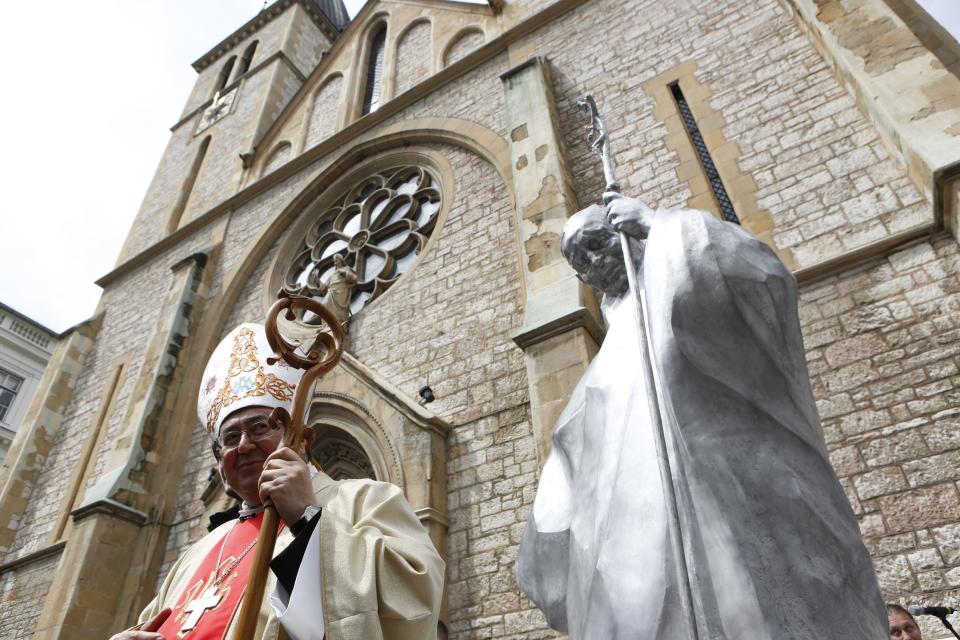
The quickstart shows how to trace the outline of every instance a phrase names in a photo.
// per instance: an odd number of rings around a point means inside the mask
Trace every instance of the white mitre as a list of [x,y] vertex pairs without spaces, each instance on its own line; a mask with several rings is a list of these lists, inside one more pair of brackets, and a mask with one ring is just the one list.
[[239,409],[251,406],[277,407],[292,411],[294,392],[305,370],[292,367],[281,359],[273,365],[267,364],[267,358],[273,355],[263,325],[252,323],[245,323],[233,329],[218,345],[211,356],[204,372],[198,399],[198,416],[212,439],[218,440],[222,423],[228,415]]

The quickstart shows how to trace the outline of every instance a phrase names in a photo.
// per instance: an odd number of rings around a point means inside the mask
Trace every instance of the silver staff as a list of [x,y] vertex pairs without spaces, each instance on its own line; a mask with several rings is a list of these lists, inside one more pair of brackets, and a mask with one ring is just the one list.
[[[699,640],[699,634],[693,605],[692,588],[684,545],[678,506],[672,475],[661,412],[653,376],[653,356],[648,344],[645,300],[637,280],[631,248],[627,235],[620,231],[620,239],[630,291],[636,303],[634,310],[641,358],[645,368],[643,377],[644,389],[648,402],[648,409],[652,421],[660,474],[668,515],[668,525],[672,550],[678,561],[676,565],[681,610],[687,625],[689,640]],[[578,104],[592,120],[587,128],[590,136],[594,138],[591,147],[602,159],[606,184],[603,199],[605,205],[620,197],[620,185],[615,179],[608,131],[598,112],[596,104],[591,94],[587,93]]]

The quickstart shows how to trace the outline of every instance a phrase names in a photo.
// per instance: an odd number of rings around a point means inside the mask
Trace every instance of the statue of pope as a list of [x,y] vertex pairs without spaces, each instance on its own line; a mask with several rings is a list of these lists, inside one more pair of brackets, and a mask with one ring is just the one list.
[[[848,500],[829,462],[808,377],[798,316],[796,280],[771,249],[738,226],[694,210],[651,210],[637,200],[620,197],[606,209],[595,205],[571,217],[563,233],[562,250],[582,280],[602,291],[608,331],[603,344],[560,417],[518,555],[517,576],[520,587],[546,615],[551,626],[575,639],[687,638],[678,602],[678,575],[688,575],[700,640],[798,640],[812,638],[882,640],[887,637],[886,614],[874,571]],[[632,297],[629,293],[618,231],[628,234],[646,303],[649,344],[687,561],[673,556],[648,404],[645,398]]]

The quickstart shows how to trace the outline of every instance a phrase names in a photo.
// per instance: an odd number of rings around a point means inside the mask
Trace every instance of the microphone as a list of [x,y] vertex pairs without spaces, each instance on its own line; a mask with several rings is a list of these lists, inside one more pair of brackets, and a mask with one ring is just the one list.
[[931,615],[942,618],[955,613],[955,609],[950,607],[936,606],[927,606],[911,605],[907,609],[911,615]]

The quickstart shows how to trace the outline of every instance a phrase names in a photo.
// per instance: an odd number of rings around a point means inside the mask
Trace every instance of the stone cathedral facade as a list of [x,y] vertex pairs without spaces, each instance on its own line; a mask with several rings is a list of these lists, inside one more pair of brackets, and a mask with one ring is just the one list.
[[[444,0],[372,0],[350,21],[339,0],[277,0],[192,64],[198,76],[114,269],[98,281],[104,292],[95,316],[63,337],[0,472],[0,638],[105,638],[131,624],[178,553],[205,531],[206,515],[227,505],[195,406],[205,361],[223,334],[242,321],[261,321],[279,289],[311,294],[341,255],[359,271],[347,354],[337,371],[317,384],[309,419],[319,434],[314,455],[335,477],[370,476],[400,485],[447,561],[445,619],[454,638],[555,638],[516,586],[512,567],[554,421],[604,336],[595,295],[577,281],[559,253],[559,233],[568,215],[598,200],[604,186],[600,163],[589,149],[577,100],[593,92],[610,129],[622,191],[661,208],[687,205],[734,218],[776,250],[801,283],[801,310],[810,370],[831,458],[853,504],[887,598],[910,603],[960,603],[960,132],[960,47],[911,0],[503,0],[476,5]],[[422,388],[430,386],[436,401],[420,403]]]

